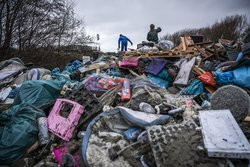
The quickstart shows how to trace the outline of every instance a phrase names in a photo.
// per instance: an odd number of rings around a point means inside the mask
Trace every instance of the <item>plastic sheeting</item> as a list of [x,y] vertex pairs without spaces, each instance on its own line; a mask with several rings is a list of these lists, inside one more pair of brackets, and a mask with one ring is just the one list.
[[225,72],[221,72],[217,71],[215,74],[217,83],[220,85],[236,84],[236,85],[247,88],[250,88],[250,66],[243,66],[239,68],[232,71]]
[[49,70],[42,68],[35,68],[31,69],[28,73],[28,80],[38,80],[43,79],[41,78],[45,75],[51,75],[51,74],[50,70]]
[[250,66],[246,67],[248,66],[244,66],[242,67],[237,69],[233,71],[234,77],[235,77],[234,82],[235,84],[243,87],[250,88]]
[[145,71],[148,73],[155,75],[157,75],[163,70],[165,66],[168,62],[167,60],[156,58],[152,59],[152,60],[150,64],[146,69]]
[[14,161],[19,159],[26,153],[27,149],[33,145],[37,140],[38,129],[37,126],[36,119],[45,115],[42,110],[40,110],[37,108],[31,105],[26,103],[21,103],[23,104],[17,105],[12,107],[9,111],[0,113],[0,125],[4,127],[0,127],[0,164],[3,165],[11,164]]
[[204,92],[204,85],[201,81],[196,79],[197,80],[194,80],[188,87],[187,86],[183,92],[183,94],[190,95],[198,95]]
[[14,101],[13,105],[17,105],[22,103],[25,102],[35,106],[39,108],[41,108],[46,105],[50,103],[56,99],[58,97],[61,90],[64,84],[64,82],[61,82],[56,80],[50,81],[39,80],[37,81],[28,81],[26,82],[21,86],[19,91]]
[[139,52],[147,53],[148,52],[156,52],[160,50],[158,48],[154,46],[155,47],[144,46],[136,50]]
[[158,48],[162,50],[170,50],[174,47],[174,43],[172,41],[166,40],[161,40],[157,45]]
[[81,67],[82,67],[82,63],[78,60],[76,60],[68,64],[67,65],[62,72],[58,67],[57,67],[52,70],[52,78],[63,82],[70,82],[72,83],[76,81],[70,79],[70,74],[74,73],[75,71]]
[[15,77],[24,70],[26,69],[26,68],[19,58],[15,58],[4,61],[0,62],[0,87],[1,87],[5,84],[7,84],[14,80]]

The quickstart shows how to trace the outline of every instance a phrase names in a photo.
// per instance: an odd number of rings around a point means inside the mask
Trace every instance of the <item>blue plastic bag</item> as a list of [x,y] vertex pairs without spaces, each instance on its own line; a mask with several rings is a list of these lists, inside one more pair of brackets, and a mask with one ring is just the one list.
[[250,88],[250,66],[243,66],[239,68],[232,71],[225,72],[221,72],[217,71],[215,74],[217,83],[220,85],[225,85],[232,84],[247,88]]
[[167,88],[171,85],[170,84],[168,81],[164,80],[161,78],[157,76],[152,75],[148,75],[148,79],[154,83],[159,85],[159,86],[163,88]]
[[216,79],[216,83],[220,85],[222,85],[233,84],[234,80],[234,75],[232,71],[224,72],[222,72],[216,71],[215,75]]
[[204,92],[204,85],[201,81],[196,79],[197,80],[195,80],[185,89],[183,93],[187,95],[198,95]]
[[243,66],[237,69],[233,70],[234,78],[234,83],[239,86],[247,88],[250,88],[250,66]]
[[124,132],[124,138],[128,141],[132,141],[136,140],[139,135],[142,131],[140,128],[130,128]]

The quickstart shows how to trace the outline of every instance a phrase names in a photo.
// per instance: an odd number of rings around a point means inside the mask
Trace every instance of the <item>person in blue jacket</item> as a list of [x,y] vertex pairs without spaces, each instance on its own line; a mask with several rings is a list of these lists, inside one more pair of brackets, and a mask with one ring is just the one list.
[[127,51],[127,47],[129,41],[132,46],[133,44],[130,39],[129,39],[125,36],[121,34],[120,35],[118,42],[118,49],[119,51],[121,47],[121,51]]

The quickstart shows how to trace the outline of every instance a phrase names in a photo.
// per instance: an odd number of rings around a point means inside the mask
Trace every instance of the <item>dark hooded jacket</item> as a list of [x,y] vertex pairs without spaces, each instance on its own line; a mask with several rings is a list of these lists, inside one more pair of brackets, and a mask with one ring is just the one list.
[[147,40],[150,41],[157,43],[158,43],[159,39],[158,38],[158,33],[161,32],[161,28],[159,27],[156,29],[152,29],[148,32],[147,36]]

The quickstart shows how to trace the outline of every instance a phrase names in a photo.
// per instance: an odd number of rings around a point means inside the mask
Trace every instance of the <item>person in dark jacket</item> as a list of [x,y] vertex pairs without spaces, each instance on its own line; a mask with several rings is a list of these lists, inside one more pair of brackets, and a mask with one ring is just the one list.
[[153,42],[158,43],[159,39],[158,38],[158,33],[161,32],[161,28],[159,26],[156,30],[155,27],[155,25],[153,24],[150,25],[150,30],[147,35],[147,40]]
[[127,51],[127,47],[129,41],[132,46],[133,44],[130,39],[125,36],[121,34],[120,35],[118,42],[118,49],[119,51],[121,45],[121,51]]

